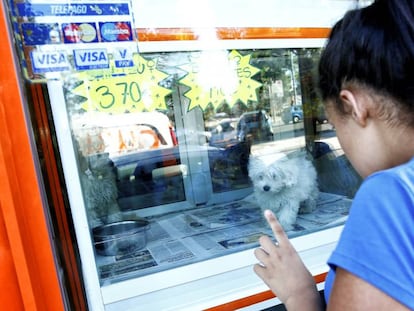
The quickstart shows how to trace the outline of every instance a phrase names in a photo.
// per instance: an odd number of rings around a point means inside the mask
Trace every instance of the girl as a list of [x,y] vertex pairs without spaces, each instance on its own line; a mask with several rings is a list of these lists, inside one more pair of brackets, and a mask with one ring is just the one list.
[[[333,28],[327,45],[322,54],[319,66],[319,85],[329,120],[336,129],[339,142],[349,159],[364,181],[354,198],[349,216],[337,246],[328,261],[330,268],[325,285],[325,298],[328,310],[414,310],[414,0],[378,0],[368,7],[348,12]],[[323,305],[311,275],[290,243],[279,223],[270,211],[265,211],[265,216],[271,227],[278,243],[274,244],[269,237],[260,237],[260,247],[254,251],[259,262],[253,269],[281,300],[288,310],[321,310]]]

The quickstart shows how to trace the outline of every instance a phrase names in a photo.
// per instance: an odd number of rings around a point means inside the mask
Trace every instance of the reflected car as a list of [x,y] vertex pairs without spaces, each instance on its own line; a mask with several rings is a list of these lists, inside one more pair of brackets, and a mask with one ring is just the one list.
[[[191,173],[186,164],[181,161],[180,147],[178,145],[173,147],[167,147],[134,152],[112,158],[117,178],[117,185],[119,193],[118,200],[121,210],[131,210],[181,201],[185,199],[183,181]],[[247,187],[250,183],[248,176],[248,164],[250,152],[250,143],[236,142],[225,147],[217,147],[209,145],[197,146],[186,146],[184,150],[189,161],[201,165],[197,175],[211,175],[213,192],[222,192],[240,188],[240,186]],[[201,154],[208,154],[208,163],[201,163],[199,159]]]
[[234,119],[224,119],[217,124],[211,131],[211,136],[209,141],[209,145],[212,146],[221,147],[225,148],[229,146],[233,145],[238,142],[237,139],[237,133],[235,123],[238,122]]
[[243,142],[250,140],[255,141],[263,142],[264,141],[272,141],[274,136],[273,131],[272,123],[270,118],[267,113],[263,110],[256,111],[246,112],[241,115],[239,120],[237,124],[237,137],[238,141]]
[[326,114],[325,109],[323,105],[324,104],[318,104],[316,110],[316,117],[314,118],[317,123],[319,124],[323,124],[328,122],[328,120]]
[[298,105],[293,105],[288,107],[283,110],[281,116],[282,120],[285,124],[289,124],[290,122],[294,123],[298,123],[302,121],[303,121],[303,111],[302,106]]

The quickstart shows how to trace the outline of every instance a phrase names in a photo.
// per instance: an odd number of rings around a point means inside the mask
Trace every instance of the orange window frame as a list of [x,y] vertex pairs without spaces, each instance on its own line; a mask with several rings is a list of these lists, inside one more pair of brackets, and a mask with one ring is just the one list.
[[[319,27],[293,27],[285,28],[279,27],[275,28],[269,27],[245,27],[241,28],[231,27],[219,27],[215,29],[218,40],[239,40],[244,39],[248,40],[261,39],[327,39],[331,28]],[[186,40],[195,41],[199,39],[199,35],[198,34],[200,29],[186,27],[188,28],[140,28],[136,29],[138,40],[143,42],[152,41],[177,41]]]
[[7,308],[15,310],[48,310],[53,311],[64,310],[64,301],[60,286],[56,261],[51,242],[52,237],[49,231],[39,184],[39,178],[33,155],[32,143],[27,124],[23,94],[20,83],[21,79],[18,67],[19,62],[14,56],[15,46],[10,34],[7,16],[8,12],[4,5],[4,1],[0,1],[0,58],[2,62],[0,73],[0,191],[0,247],[1,251],[0,270],[0,300]]

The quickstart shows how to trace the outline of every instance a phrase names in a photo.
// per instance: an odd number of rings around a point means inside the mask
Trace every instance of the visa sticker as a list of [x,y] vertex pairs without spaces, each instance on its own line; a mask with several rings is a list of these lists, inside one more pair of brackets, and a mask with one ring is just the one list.
[[115,67],[120,68],[128,67],[132,67],[134,64],[133,59],[133,55],[134,51],[130,49],[126,48],[116,48],[118,49],[114,49],[113,57],[114,59]]
[[62,51],[54,51],[48,52],[32,51],[30,54],[32,65],[33,72],[38,74],[41,73],[65,71],[70,69],[70,64],[66,52]]
[[108,54],[106,49],[80,49],[73,51],[76,69],[78,70],[99,69],[104,69],[109,68],[109,59]]

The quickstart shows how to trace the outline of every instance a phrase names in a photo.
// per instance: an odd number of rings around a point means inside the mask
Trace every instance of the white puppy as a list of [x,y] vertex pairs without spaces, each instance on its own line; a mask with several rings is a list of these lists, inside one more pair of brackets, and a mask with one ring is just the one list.
[[317,173],[312,163],[304,157],[296,157],[291,159],[285,158],[274,161],[269,164],[258,157],[251,156],[249,162],[249,176],[252,181],[254,188],[254,197],[257,204],[264,210],[268,209],[272,210],[285,230],[291,230],[299,212],[304,213],[312,212],[316,207],[316,203],[319,193],[317,183]]

